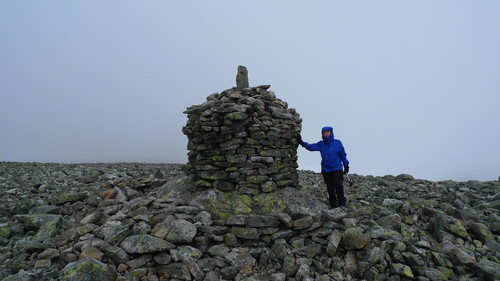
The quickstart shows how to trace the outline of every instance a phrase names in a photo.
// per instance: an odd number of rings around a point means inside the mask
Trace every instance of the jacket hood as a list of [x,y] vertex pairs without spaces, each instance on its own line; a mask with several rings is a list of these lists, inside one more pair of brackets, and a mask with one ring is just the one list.
[[322,128],[322,133],[326,131],[331,131],[331,134],[328,138],[324,138],[323,136],[323,140],[327,143],[329,143],[333,141],[334,137],[333,128],[329,126],[326,126]]
[[322,132],[327,131],[331,131],[333,134],[333,128],[329,126],[326,126],[322,128]]

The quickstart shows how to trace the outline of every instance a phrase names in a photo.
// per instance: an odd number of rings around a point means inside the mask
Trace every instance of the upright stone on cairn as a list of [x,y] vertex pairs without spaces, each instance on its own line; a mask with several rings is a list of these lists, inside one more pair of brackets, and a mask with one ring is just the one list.
[[297,159],[297,145],[296,136],[300,133],[302,120],[294,108],[289,108],[287,103],[275,97],[274,92],[268,90],[271,85],[265,85],[254,87],[249,87],[248,80],[248,72],[245,66],[239,66],[236,79],[237,87],[210,95],[203,104],[190,106],[184,113],[188,115],[187,125],[183,127],[183,132],[188,138],[188,175],[195,185],[201,187],[214,188],[224,191],[231,191],[236,190],[242,193],[255,194],[262,192],[271,192],[278,188],[288,186],[298,186]]
[[236,82],[237,86],[235,86],[239,89],[246,88],[250,87],[249,86],[248,71],[246,67],[244,66],[238,66],[238,70],[236,78]]

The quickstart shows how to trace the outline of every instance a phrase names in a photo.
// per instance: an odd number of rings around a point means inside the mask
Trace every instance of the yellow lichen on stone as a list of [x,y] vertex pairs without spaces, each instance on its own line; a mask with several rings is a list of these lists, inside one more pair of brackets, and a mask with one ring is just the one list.
[[235,192],[224,192],[216,190],[215,189],[216,197],[208,199],[206,203],[208,209],[212,214],[215,218],[227,220],[230,216],[240,214],[248,214],[252,213],[251,205],[252,199],[248,195],[242,194],[238,194]]
[[454,221],[455,223],[449,226],[449,231],[454,234],[462,238],[468,238],[469,236],[465,228],[460,220],[456,219]]
[[281,196],[277,193],[263,193],[252,197],[246,194],[238,194],[236,191],[232,192],[224,192],[216,190],[215,193],[217,195],[204,200],[208,209],[216,219],[226,219],[233,215],[239,215],[243,214],[252,215],[264,215],[278,212],[282,212],[287,208]]
[[283,212],[286,208],[285,204],[280,195],[279,197],[277,193],[267,193],[265,194],[261,194],[253,198],[256,204],[259,208],[263,214],[270,214],[274,212]]

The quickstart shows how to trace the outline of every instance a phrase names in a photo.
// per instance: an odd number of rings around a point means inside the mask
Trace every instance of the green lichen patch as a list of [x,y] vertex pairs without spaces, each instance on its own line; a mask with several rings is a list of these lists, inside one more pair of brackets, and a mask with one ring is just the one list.
[[89,196],[89,193],[87,192],[74,192],[72,193],[64,194],[60,195],[55,199],[54,204],[57,205],[62,205],[66,203],[80,201],[82,201]]
[[209,181],[203,180],[199,180],[195,182],[195,186],[200,187],[212,187],[212,185]]
[[369,236],[361,231],[361,229],[357,228],[347,228],[343,233],[341,239],[341,243],[344,248],[350,250],[357,249],[361,249],[367,245],[371,240]]
[[243,194],[239,194],[235,192],[224,192],[216,190],[212,190],[214,196],[209,198],[205,199],[207,208],[214,218],[219,219],[227,220],[230,216],[234,215],[245,214],[252,214],[251,204],[252,206],[252,200],[250,196]]
[[263,183],[261,186],[261,191],[266,193],[274,191],[277,187],[277,185],[273,182],[271,181],[270,181]]
[[227,120],[243,120],[247,119],[248,115],[244,112],[233,112],[226,114],[224,118]]
[[62,216],[56,215],[52,215],[54,216],[51,216],[46,219],[44,224],[42,225],[37,233],[34,238],[37,241],[43,241],[49,238],[54,238],[60,232],[61,228],[62,220],[63,222]]
[[254,214],[261,215],[266,215],[274,213],[282,212],[286,209],[286,205],[282,195],[276,192],[263,193],[257,194],[253,196],[248,194],[241,194],[236,191],[228,192],[223,192],[218,190],[210,191],[212,195],[204,199],[204,203],[207,207],[210,213],[217,219],[221,219],[225,220],[234,215]]
[[117,276],[117,273],[105,264],[91,257],[88,257],[80,261],[68,264],[59,274],[59,279],[62,281],[85,281],[98,280],[107,281],[116,280]]
[[262,214],[268,214],[284,212],[285,208],[286,210],[286,205],[282,197],[277,193],[267,193],[265,194],[260,194],[254,197],[253,202],[254,200],[255,209],[260,210],[261,215]]
[[455,220],[455,223],[450,225],[449,224],[448,230],[452,233],[460,237],[464,238],[468,238],[469,236],[465,228],[460,220]]
[[268,177],[266,176],[256,175],[252,175],[254,176],[248,176],[247,178],[248,182],[255,184],[259,184],[262,183],[268,179]]
[[391,266],[391,272],[399,275],[405,278],[413,279],[414,277],[414,275],[410,267],[406,265],[398,263],[393,263]]
[[235,227],[234,227],[231,229],[231,233],[233,233],[236,237],[244,239],[255,240],[259,239],[259,238],[262,233],[262,231],[256,228]]
[[0,239],[2,238],[7,239],[11,236],[11,232],[12,232],[10,228],[8,227],[0,227]]

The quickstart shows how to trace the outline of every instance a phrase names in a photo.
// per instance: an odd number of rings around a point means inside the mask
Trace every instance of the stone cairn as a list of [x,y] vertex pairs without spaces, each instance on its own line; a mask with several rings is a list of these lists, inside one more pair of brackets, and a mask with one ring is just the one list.
[[215,188],[222,191],[231,191],[236,190],[243,193],[255,194],[259,192],[271,192],[281,187],[290,186],[298,186],[297,159],[297,145],[296,136],[300,133],[302,120],[294,108],[289,108],[287,103],[277,98],[273,91],[269,91],[270,85],[265,85],[254,87],[249,87],[248,72],[245,67],[239,66],[236,78],[237,86],[219,93],[215,93],[209,96],[204,104],[188,107],[184,113],[188,115],[188,121],[182,132],[188,137],[188,160],[187,169],[190,179],[199,187]]

